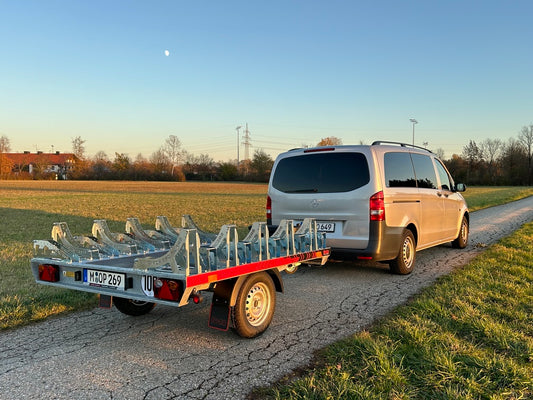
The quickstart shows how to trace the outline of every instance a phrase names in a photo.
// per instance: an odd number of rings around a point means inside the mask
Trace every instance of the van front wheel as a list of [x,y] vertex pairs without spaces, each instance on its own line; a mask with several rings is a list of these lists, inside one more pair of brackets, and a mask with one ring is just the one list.
[[400,248],[397,257],[389,262],[392,273],[404,275],[409,274],[413,271],[415,262],[416,254],[416,245],[413,233],[410,230],[406,229],[403,231],[402,238]]
[[469,224],[468,220],[465,215],[463,216],[458,236],[452,243],[452,247],[455,248],[462,249],[466,247],[468,242],[469,228]]

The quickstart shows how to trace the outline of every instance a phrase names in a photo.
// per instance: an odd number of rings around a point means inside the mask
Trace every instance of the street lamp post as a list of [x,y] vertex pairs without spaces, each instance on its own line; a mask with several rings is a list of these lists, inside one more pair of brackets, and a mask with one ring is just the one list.
[[419,122],[416,119],[412,118],[410,118],[410,122],[413,124],[412,135],[412,144],[414,147],[415,139],[415,125]]
[[243,126],[238,126],[236,127],[237,135],[237,166],[239,166],[239,135],[239,131],[242,127]]

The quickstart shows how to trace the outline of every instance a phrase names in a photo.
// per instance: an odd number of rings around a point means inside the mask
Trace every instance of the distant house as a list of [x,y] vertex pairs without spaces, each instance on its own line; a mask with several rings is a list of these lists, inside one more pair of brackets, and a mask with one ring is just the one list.
[[9,170],[9,175],[14,178],[28,176],[35,178],[67,179],[68,172],[72,170],[78,159],[73,153],[62,153],[58,151],[54,153],[44,153],[39,151],[35,153],[27,151],[21,153],[6,153],[2,154],[2,165],[1,167],[4,177]]

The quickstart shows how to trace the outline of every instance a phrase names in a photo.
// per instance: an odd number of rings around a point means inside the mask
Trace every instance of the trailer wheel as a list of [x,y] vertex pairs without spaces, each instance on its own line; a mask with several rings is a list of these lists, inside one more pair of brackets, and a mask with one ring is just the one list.
[[150,312],[154,308],[155,304],[150,302],[132,300],[118,297],[113,297],[113,303],[118,310],[123,313],[132,316],[139,316],[144,315]]
[[233,321],[236,332],[241,336],[247,338],[252,338],[257,336],[264,332],[270,324],[274,313],[276,300],[274,284],[271,277],[265,272],[260,272],[247,277],[240,288],[236,299],[236,303],[233,309]]

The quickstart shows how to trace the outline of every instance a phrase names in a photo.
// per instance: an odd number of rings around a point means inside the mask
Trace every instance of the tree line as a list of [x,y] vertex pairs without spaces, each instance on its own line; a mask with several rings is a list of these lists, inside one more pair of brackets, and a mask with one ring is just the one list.
[[192,180],[207,181],[248,181],[267,182],[274,160],[261,149],[255,151],[251,160],[245,160],[238,162],[216,162],[207,154],[201,154],[197,156],[184,150],[179,139],[175,135],[170,135],[161,147],[147,158],[139,153],[133,160],[129,155],[122,153],[116,153],[112,159],[103,151],[97,152],[94,156],[89,158],[85,156],[85,142],[80,136],[72,140],[73,152],[79,160],[69,174],[69,179],[88,180],[148,180],[171,181],[188,181]]
[[[125,153],[117,153],[111,158],[103,151],[99,151],[92,158],[85,155],[85,140],[78,136],[72,140],[72,149],[77,161],[67,174],[68,179],[89,180],[147,180],[180,181],[198,180],[203,181],[244,181],[267,182],[274,162],[272,158],[261,149],[255,151],[252,159],[238,162],[216,162],[207,154],[195,155],[184,150],[178,137],[170,135],[159,149],[146,158],[140,153],[133,159]],[[472,139],[463,149],[461,154],[453,154],[449,159],[445,159],[443,149],[433,151],[443,160],[456,182],[462,182],[468,185],[533,185],[532,159],[533,155],[533,124],[522,127],[516,138],[511,138],[506,141],[498,139],[486,139],[478,143]],[[3,135],[0,139],[0,171],[2,170],[3,154],[10,151],[9,139]],[[322,139],[317,145],[342,145],[342,139],[331,136]],[[42,179],[47,176],[43,174],[29,177],[33,179]],[[3,173],[3,178],[9,178],[9,174]]]
[[533,181],[532,161],[533,157],[533,124],[523,127],[516,138],[510,138],[506,142],[499,139],[486,139],[478,143],[472,140],[464,147],[461,155],[454,154],[449,160],[443,160],[456,182],[462,182],[472,185],[496,185],[500,186],[505,185],[517,186],[522,185],[532,185]]

